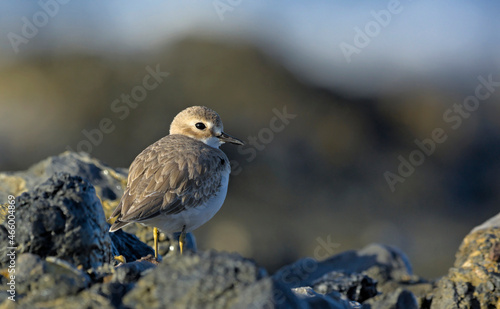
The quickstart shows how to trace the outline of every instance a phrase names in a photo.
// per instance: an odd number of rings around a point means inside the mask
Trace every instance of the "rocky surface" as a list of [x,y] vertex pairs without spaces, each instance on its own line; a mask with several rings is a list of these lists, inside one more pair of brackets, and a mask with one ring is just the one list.
[[[24,171],[0,173],[0,202],[2,203],[0,213],[6,214],[8,195],[18,196],[37,187],[57,173],[64,173],[81,177],[89,182],[95,188],[95,192],[101,204],[107,219],[118,204],[127,182],[127,169],[121,168],[113,168],[85,153],[77,153],[67,151],[57,156],[53,156],[41,161]],[[127,231],[130,235],[117,232],[121,236],[128,237],[130,241],[137,235],[140,240],[151,247],[153,246],[153,229],[136,224],[126,226],[123,230]],[[177,244],[178,235],[167,235],[160,233],[160,254],[167,255]],[[196,250],[196,243],[193,235],[189,232],[186,237],[186,247],[192,250]],[[131,261],[141,257],[132,251],[122,247],[121,253]],[[130,243],[131,248],[136,248],[134,252],[145,250],[150,253],[146,248],[136,249],[137,243]],[[119,241],[120,237],[112,242],[118,246],[123,243]],[[0,216],[1,223],[4,216]],[[110,234],[112,238],[115,236]]]
[[[371,242],[395,244],[412,257],[412,265],[428,278],[442,276],[452,264],[458,244],[471,228],[497,212],[500,201],[500,129],[500,104],[483,104],[463,122],[460,130],[454,130],[455,122],[444,122],[443,113],[470,95],[476,85],[461,88],[456,92],[427,83],[414,83],[413,88],[392,88],[370,97],[350,95],[339,89],[330,91],[316,86],[282,66],[276,58],[242,41],[235,44],[214,40],[211,35],[180,38],[145,57],[100,57],[96,54],[64,53],[21,58],[0,70],[0,89],[1,104],[0,171],[19,171],[31,164],[67,149],[85,150],[113,166],[128,167],[136,155],[148,145],[167,134],[172,117],[189,105],[207,105],[220,113],[228,132],[249,142],[250,135],[259,139],[242,148],[221,146],[235,165],[226,204],[214,219],[219,224],[206,224],[196,238],[206,248],[239,252],[246,256],[257,256],[257,262],[273,272],[284,264],[312,254],[314,240],[318,237],[334,236],[334,241],[344,248],[359,248]],[[402,183],[398,182],[393,193],[382,175],[386,170],[399,175],[400,155],[406,160],[417,147],[414,140],[427,141],[435,128],[443,128],[449,137]],[[143,101],[126,111],[128,104],[122,101],[122,94],[129,95],[147,73],[145,66],[157,66],[172,74]],[[265,144],[259,135],[285,107],[287,112],[297,116],[267,144],[267,134],[262,134]],[[111,119],[114,130],[98,136],[101,119]],[[289,215],[278,230],[273,222],[285,212]],[[114,99],[120,99],[120,113],[110,108]],[[500,102],[500,91],[496,90],[490,99]],[[263,192],[274,192],[264,199]],[[274,126],[282,128],[279,118]]]
[[[120,199],[125,187],[127,178],[127,170],[122,168],[111,168],[104,163],[91,157],[85,153],[65,152],[60,155],[50,157],[34,165],[25,171],[0,173],[0,201],[6,201],[9,194],[18,196],[22,193],[33,189],[44,182],[56,173],[66,173],[72,175],[78,175],[90,182],[96,190],[97,194],[104,203],[111,203]],[[112,210],[106,209],[106,213]]]
[[[35,254],[43,258],[50,256],[60,258],[76,265],[80,265],[85,269],[98,266],[111,261],[112,242],[108,232],[108,226],[105,219],[101,204],[95,193],[94,187],[81,177],[61,173],[57,173],[32,191],[23,194],[16,199],[15,240],[18,254],[27,252]],[[0,249],[0,261],[2,265],[7,263],[9,259],[7,246]],[[9,234],[5,224],[0,227],[0,238],[5,239],[7,244]]]
[[235,307],[248,307],[255,303],[264,304],[272,301],[272,282],[264,270],[259,267],[254,263],[235,254],[219,253],[210,251],[199,254],[188,254],[181,256],[177,255],[161,263],[155,271],[150,273],[137,283],[133,290],[124,297],[124,305],[132,308],[171,307],[198,308],[211,306],[216,308]]
[[427,292],[432,291],[432,285],[412,273],[411,265],[407,257],[397,249],[389,246],[374,244],[357,251],[347,251],[331,257],[323,261],[319,261],[309,258],[303,259],[284,267],[273,275],[274,279],[294,288],[310,288],[318,294],[335,297],[340,293],[341,299],[363,303],[361,308],[388,308],[411,299],[420,305],[426,303]]
[[500,308],[500,215],[496,216],[482,225],[474,229],[463,241],[456,255],[456,260],[453,266],[446,275],[438,282],[435,290],[431,308],[435,309],[440,308],[479,308],[483,309],[496,308]]
[[[0,174],[4,197],[15,193],[16,216],[15,301],[9,300],[10,292],[0,291],[0,308],[294,308],[362,308],[366,309],[387,308],[500,308],[499,294],[500,230],[498,215],[472,231],[464,240],[458,251],[455,263],[447,275],[434,282],[427,281],[414,274],[409,259],[398,248],[374,243],[362,249],[343,252],[320,261],[306,257],[283,267],[271,275],[253,261],[234,253],[211,251],[196,252],[194,236],[189,235],[190,249],[182,256],[174,250],[175,242],[163,241],[167,249],[159,263],[152,259],[153,250],[144,241],[150,241],[123,231],[109,234],[105,215],[106,207],[116,202],[125,178],[125,174],[83,154],[65,153],[57,157],[50,158],[24,172]],[[12,263],[9,254],[12,250],[2,246],[0,250],[1,275],[0,284],[11,287],[9,267]],[[0,242],[9,243],[8,221],[4,221],[0,226]],[[122,254],[127,261],[123,265],[112,258]],[[61,164],[77,167],[70,175]],[[145,233],[149,230],[136,225],[133,230]],[[22,182],[19,191],[7,191]]]

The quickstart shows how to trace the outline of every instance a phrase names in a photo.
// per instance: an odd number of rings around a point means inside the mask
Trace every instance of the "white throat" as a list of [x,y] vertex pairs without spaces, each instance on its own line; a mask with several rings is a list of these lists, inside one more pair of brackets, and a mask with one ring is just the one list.
[[219,138],[213,136],[208,138],[199,140],[201,141],[209,146],[213,147],[214,148],[218,149],[221,144],[222,144]]

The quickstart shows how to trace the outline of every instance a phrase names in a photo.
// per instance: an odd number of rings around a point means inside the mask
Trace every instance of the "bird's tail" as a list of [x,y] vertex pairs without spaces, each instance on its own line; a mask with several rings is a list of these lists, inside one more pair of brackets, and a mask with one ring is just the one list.
[[110,226],[109,232],[114,232],[131,223],[129,222],[120,221],[119,218]]

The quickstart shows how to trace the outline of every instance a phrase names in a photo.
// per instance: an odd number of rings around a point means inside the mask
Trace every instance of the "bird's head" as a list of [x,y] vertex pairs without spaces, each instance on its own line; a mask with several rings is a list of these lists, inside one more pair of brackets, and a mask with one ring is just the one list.
[[174,118],[170,127],[170,134],[179,134],[187,136],[203,142],[212,147],[217,148],[222,144],[227,142],[243,146],[244,142],[228,134],[223,131],[223,124],[218,114],[212,109],[202,106],[193,106],[183,110]]

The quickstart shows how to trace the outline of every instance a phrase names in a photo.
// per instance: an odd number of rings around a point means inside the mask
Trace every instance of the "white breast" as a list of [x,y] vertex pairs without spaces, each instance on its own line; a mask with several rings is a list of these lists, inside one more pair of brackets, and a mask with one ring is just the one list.
[[186,232],[191,232],[211,219],[220,209],[225,199],[227,193],[230,170],[222,172],[221,185],[219,192],[207,201],[206,203],[195,208],[189,208],[177,214],[164,215],[160,215],[149,220],[141,222],[142,224],[159,228],[163,233],[170,233],[181,232],[184,225],[186,226]]

